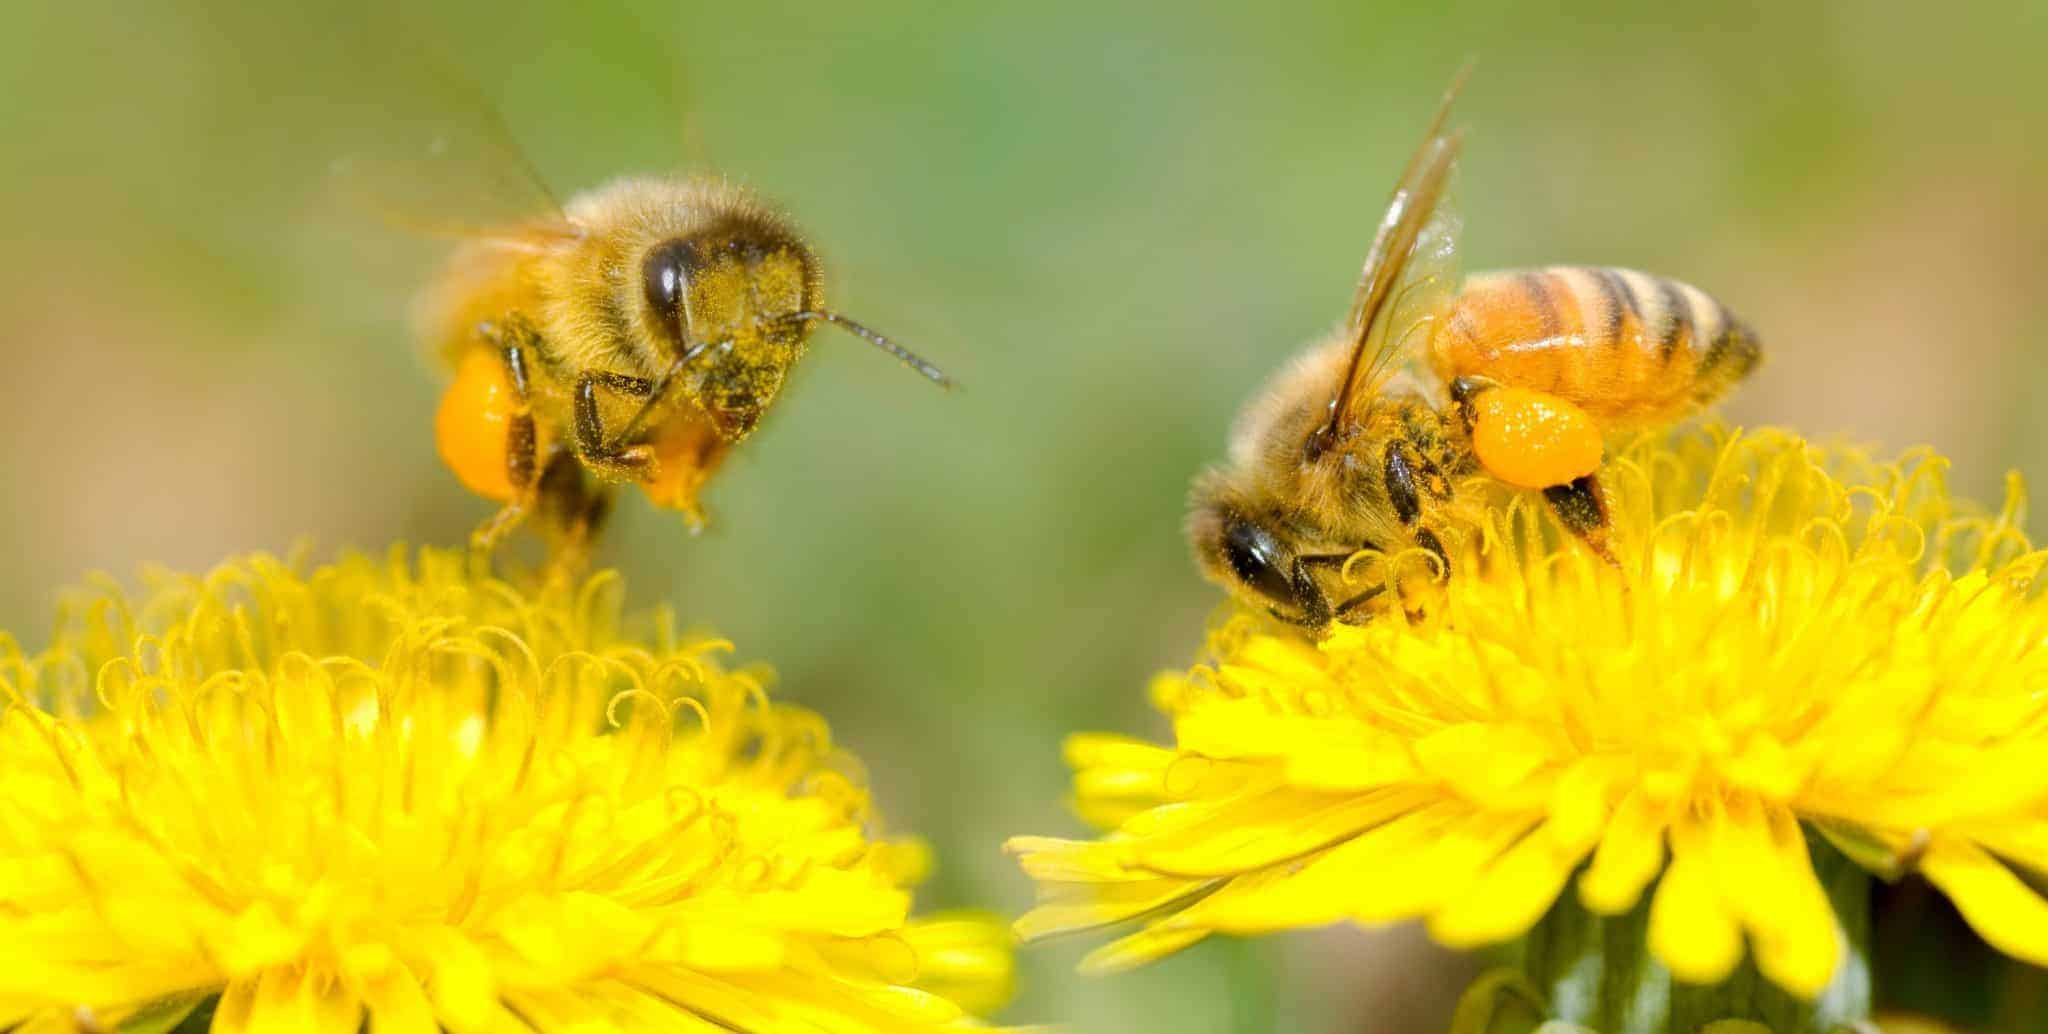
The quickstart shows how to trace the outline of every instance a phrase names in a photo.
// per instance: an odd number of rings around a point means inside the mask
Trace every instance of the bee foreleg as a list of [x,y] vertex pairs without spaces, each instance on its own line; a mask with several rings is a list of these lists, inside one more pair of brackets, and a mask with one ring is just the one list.
[[1291,578],[1293,594],[1302,611],[1299,621],[1305,628],[1324,629],[1332,620],[1333,612],[1329,599],[1310,572],[1311,563],[1327,562],[1329,558],[1301,556],[1296,557],[1292,565]]
[[606,435],[595,390],[600,386],[628,397],[645,398],[652,394],[653,385],[645,379],[601,371],[581,374],[574,387],[574,428],[578,455],[594,473],[617,480],[643,480],[649,475],[653,462],[652,450],[643,445],[623,446]]
[[1595,475],[1588,474],[1565,484],[1544,489],[1543,494],[1562,525],[1579,538],[1601,559],[1611,565],[1619,565],[1611,549],[1609,534],[1610,522],[1603,492]]
[[1348,624],[1360,623],[1352,620],[1359,608],[1384,594],[1388,586],[1383,584],[1371,587],[1337,605],[1335,609],[1335,620]]

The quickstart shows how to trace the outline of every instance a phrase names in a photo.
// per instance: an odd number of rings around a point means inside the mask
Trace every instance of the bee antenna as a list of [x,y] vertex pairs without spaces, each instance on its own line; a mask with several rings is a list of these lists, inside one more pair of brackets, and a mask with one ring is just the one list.
[[848,317],[829,311],[798,311],[783,318],[788,320],[802,322],[814,321],[834,324],[896,358],[905,365],[944,389],[953,389],[957,383],[935,365],[873,330]]

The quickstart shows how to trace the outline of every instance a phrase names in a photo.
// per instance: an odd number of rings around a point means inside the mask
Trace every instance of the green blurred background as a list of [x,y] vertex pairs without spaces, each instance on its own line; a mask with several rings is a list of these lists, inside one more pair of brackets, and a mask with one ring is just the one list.
[[[1186,660],[1219,596],[1195,577],[1178,532],[1187,481],[1222,450],[1227,421],[1259,380],[1340,315],[1386,190],[1453,70],[1478,59],[1458,117],[1470,130],[1462,187],[1467,268],[1575,261],[1636,265],[1704,285],[1763,330],[1770,361],[1730,411],[1898,447],[1930,441],[1954,457],[1958,484],[1985,494],[2009,465],[2048,477],[2048,367],[2037,326],[2048,313],[2048,8],[2040,3],[1684,6],[1293,3],[784,4],[470,5],[407,20],[405,48],[362,47],[394,22],[262,5],[10,3],[0,39],[0,486],[0,625],[39,640],[54,593],[89,568],[196,567],[246,548],[458,542],[487,511],[436,464],[427,430],[439,379],[408,339],[405,303],[437,252],[338,206],[328,167],[391,128],[431,120],[413,81],[384,71],[388,49],[434,53],[483,91],[563,195],[625,171],[674,168],[695,150],[788,208],[823,247],[835,303],[934,356],[968,386],[942,396],[848,338],[822,333],[785,402],[710,490],[715,530],[693,541],[675,517],[626,499],[607,549],[643,603],[664,599],[781,668],[785,696],[820,710],[864,760],[893,827],[929,835],[941,854],[926,903],[1023,909],[1030,890],[997,847],[1011,833],[1078,833],[1064,808],[1060,737],[1079,728],[1161,733],[1142,692],[1151,671]],[[1211,943],[1150,970],[1102,981],[1070,975],[1083,944],[1026,949],[1018,1020],[1069,1019],[1075,1031],[1396,1031],[1441,1029],[1465,972],[1411,929]]]

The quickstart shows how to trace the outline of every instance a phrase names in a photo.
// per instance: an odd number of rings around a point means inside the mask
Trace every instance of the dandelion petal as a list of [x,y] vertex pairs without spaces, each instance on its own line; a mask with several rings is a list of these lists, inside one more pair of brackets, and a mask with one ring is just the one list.
[[1937,841],[1921,860],[1921,872],[1954,901],[1962,915],[1985,940],[2002,951],[2036,965],[2048,965],[2048,904],[2007,867],[1976,845],[1952,841]]
[[1523,933],[1548,910],[1579,860],[1581,854],[1554,841],[1545,826],[1530,833],[1483,871],[1472,886],[1450,906],[1430,917],[1429,931],[1446,946],[1466,948],[1501,942]]

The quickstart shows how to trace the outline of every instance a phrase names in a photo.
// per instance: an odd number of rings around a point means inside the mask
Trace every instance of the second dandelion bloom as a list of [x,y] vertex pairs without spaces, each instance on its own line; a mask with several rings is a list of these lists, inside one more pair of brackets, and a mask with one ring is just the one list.
[[[2035,578],[2043,561],[2021,532],[2017,483],[2000,509],[1977,512],[1949,497],[1940,458],[1924,452],[1890,464],[1772,431],[1742,435],[1707,430],[1644,441],[1616,457],[1606,474],[1619,569],[1591,560],[1523,499],[1490,511],[1446,535],[1455,575],[1445,588],[1410,592],[1409,605],[1318,642],[1249,612],[1221,621],[1195,667],[1159,677],[1151,692],[1174,727],[1171,745],[1101,734],[1069,741],[1079,810],[1111,833],[1097,840],[1020,837],[1010,845],[1041,888],[1041,904],[1016,924],[1025,937],[1128,924],[1085,965],[1106,970],[1143,963],[1215,934],[1249,934],[1347,921],[1370,925],[1419,918],[1443,944],[1475,948],[1524,935],[1568,896],[1597,916],[1647,910],[1647,949],[1682,983],[1726,980],[1747,957],[1766,979],[1799,999],[1820,995],[1851,953],[1815,859],[1845,857],[1884,876],[1917,865],[1992,945],[2026,960],[2048,964],[2048,905],[2027,881],[2048,872],[2048,751],[2047,608]],[[1387,564],[1356,564],[1370,578]]]
[[1007,994],[1010,955],[1001,927],[972,916],[913,919],[910,891],[928,863],[919,843],[881,837],[857,768],[814,714],[769,700],[759,670],[730,668],[718,639],[677,634],[662,613],[626,613],[615,577],[533,593],[466,574],[462,556],[428,551],[418,559],[353,556],[315,569],[256,555],[198,577],[162,576],[140,597],[109,588],[72,606],[49,650],[29,657],[0,639],[0,1028],[21,1029],[278,1031],[733,1030],[946,1031]]

